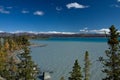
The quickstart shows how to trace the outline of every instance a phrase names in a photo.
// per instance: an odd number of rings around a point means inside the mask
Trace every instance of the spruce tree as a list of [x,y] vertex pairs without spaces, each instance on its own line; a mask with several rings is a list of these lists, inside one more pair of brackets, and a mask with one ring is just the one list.
[[87,50],[85,53],[85,57],[84,61],[85,61],[84,67],[84,71],[85,75],[84,74],[85,79],[83,80],[89,80],[90,78],[90,66],[91,64],[89,58],[89,54]]
[[118,33],[116,28],[115,28],[113,24],[109,29],[110,30],[108,38],[108,42],[109,48],[110,49],[106,50],[106,58],[100,57],[99,59],[102,63],[104,65],[103,68],[105,69],[102,70],[104,74],[105,73],[106,73],[106,77],[102,80],[120,80],[120,52],[119,37],[119,33]]
[[4,50],[7,54],[8,53],[10,48],[10,44],[8,42],[8,38],[5,38],[4,41]]
[[82,80],[82,77],[81,68],[78,62],[78,60],[75,60],[75,61],[72,72],[70,72],[70,77],[67,79],[72,80]]
[[10,40],[12,40],[8,37],[4,38],[2,42],[4,44],[0,44],[2,45],[0,52],[0,64],[1,62],[0,67],[0,75],[7,80],[16,80],[17,79],[16,76],[17,70],[17,66],[15,62],[15,59],[13,59],[12,52],[10,55],[10,48],[11,48],[13,47],[9,45],[11,45]]
[[2,42],[2,38],[0,38],[0,51],[2,51],[2,46],[3,48]]
[[64,77],[61,77],[60,80],[65,80]]
[[12,56],[9,60],[9,61],[6,62],[5,69],[3,71],[3,77],[7,80],[17,80],[17,72],[18,74],[17,70],[17,66],[15,61]]
[[4,39],[3,42],[1,38],[0,41],[0,75],[1,77],[5,77],[7,75],[8,77],[7,73],[7,69],[6,66],[8,59],[6,51],[5,53],[4,44],[3,46]]
[[18,78],[21,80],[36,80],[38,73],[38,69],[36,64],[35,66],[35,64],[32,60],[32,59],[30,55],[30,51],[28,47],[24,47],[23,49],[24,51],[24,53],[23,53],[19,56],[21,60],[21,63],[18,64],[18,72],[19,70]]

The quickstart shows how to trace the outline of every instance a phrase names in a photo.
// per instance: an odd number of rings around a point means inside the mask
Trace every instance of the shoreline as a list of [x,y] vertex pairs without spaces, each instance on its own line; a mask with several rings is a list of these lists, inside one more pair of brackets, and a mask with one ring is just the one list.
[[34,44],[30,44],[30,47],[46,47],[48,45],[46,44],[36,44],[32,43]]

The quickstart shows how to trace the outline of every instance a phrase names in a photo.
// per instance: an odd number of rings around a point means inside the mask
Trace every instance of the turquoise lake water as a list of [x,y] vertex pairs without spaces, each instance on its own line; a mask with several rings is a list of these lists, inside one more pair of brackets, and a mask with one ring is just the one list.
[[60,77],[64,76],[66,80],[69,76],[69,73],[72,69],[75,59],[78,59],[79,61],[79,63],[82,68],[82,70],[81,70],[83,73],[84,61],[84,55],[85,51],[87,51],[89,52],[89,56],[92,64],[91,67],[90,74],[91,72],[90,79],[91,80],[100,80],[104,77],[105,73],[104,75],[101,71],[103,68],[100,62],[98,61],[97,61],[100,56],[105,56],[105,50],[107,50],[108,49],[107,40],[106,38],[51,38],[47,40],[31,40],[32,43],[40,44],[44,44],[48,45],[44,47],[31,48],[33,60],[38,64],[42,72],[54,72],[50,74],[52,78],[51,80],[59,80],[60,78]]

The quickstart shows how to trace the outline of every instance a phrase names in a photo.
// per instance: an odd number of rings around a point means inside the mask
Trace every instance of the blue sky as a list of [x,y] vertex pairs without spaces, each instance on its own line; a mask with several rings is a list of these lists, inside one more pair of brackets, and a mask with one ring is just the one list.
[[85,29],[94,30],[99,30],[108,28],[112,25],[115,25],[117,29],[120,29],[120,0],[0,0],[0,31],[6,31],[10,32],[15,31],[28,31],[45,32],[50,31],[69,32],[79,32],[81,29],[81,31]]

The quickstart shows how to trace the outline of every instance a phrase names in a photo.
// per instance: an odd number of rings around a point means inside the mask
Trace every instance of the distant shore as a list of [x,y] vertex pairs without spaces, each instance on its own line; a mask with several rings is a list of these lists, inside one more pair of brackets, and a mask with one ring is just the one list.
[[48,45],[46,44],[36,44],[32,43],[34,44],[30,44],[30,47],[46,47]]

